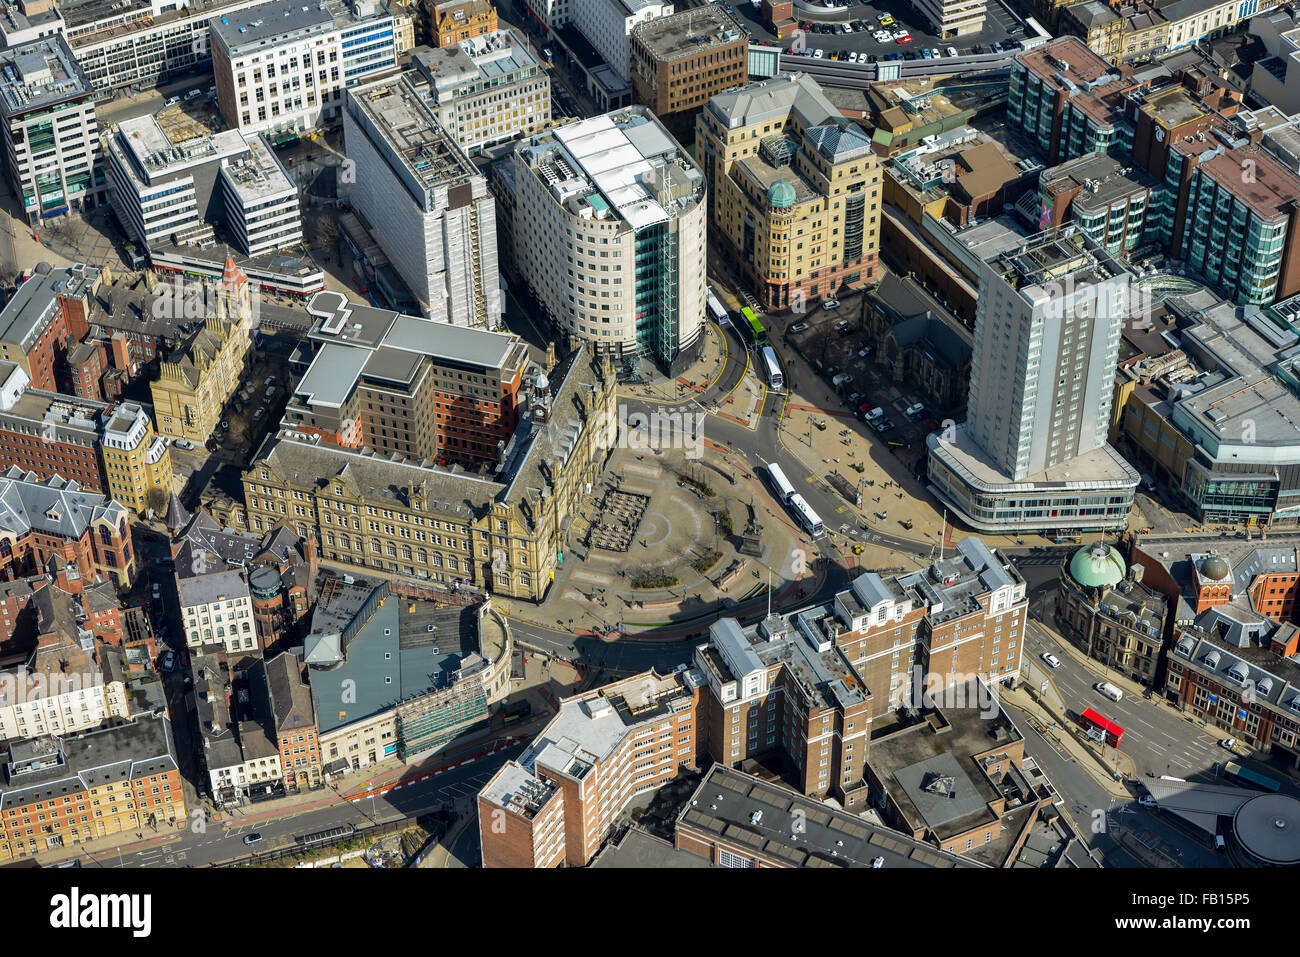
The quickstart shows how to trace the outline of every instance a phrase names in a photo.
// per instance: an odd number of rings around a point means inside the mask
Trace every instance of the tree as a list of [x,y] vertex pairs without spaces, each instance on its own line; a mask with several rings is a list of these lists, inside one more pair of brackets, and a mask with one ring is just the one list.
[[169,498],[166,492],[157,486],[153,486],[148,489],[146,493],[146,502],[147,508],[152,509],[156,516],[160,516],[164,514],[167,508]]

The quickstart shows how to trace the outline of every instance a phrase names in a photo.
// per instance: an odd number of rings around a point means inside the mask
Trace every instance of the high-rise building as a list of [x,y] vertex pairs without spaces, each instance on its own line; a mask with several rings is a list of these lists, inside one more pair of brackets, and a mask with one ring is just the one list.
[[237,246],[251,257],[265,252],[299,246],[302,240],[302,227],[297,188],[262,137],[247,137],[247,154],[222,165],[221,172],[226,224]]
[[631,107],[569,124],[520,142],[512,156],[516,193],[512,224],[518,269],[561,333],[590,343],[595,350],[629,360],[642,356],[675,377],[693,360],[701,344],[704,325],[706,240],[705,180],[701,170],[647,108]]
[[56,35],[0,50],[0,108],[2,112],[5,159],[11,185],[31,225],[63,212],[97,205],[106,194],[100,160],[100,147],[92,89],[63,36]]
[[981,265],[981,279],[966,424],[929,435],[931,488],[976,529],[1012,531],[1123,528],[1139,475],[1107,444],[1122,323],[1138,309],[1132,277],[1109,253],[1078,243],[1073,227],[1045,232]]
[[987,9],[986,0],[916,0],[914,6],[929,22],[938,38],[946,40],[981,32]]
[[332,123],[342,115],[347,89],[397,67],[392,15],[375,0],[326,0],[305,4],[292,0],[275,0],[210,20],[213,71],[217,89],[217,101],[228,125],[242,132],[312,130]]
[[711,225],[724,255],[734,262],[760,302],[771,310],[798,308],[806,300],[831,299],[843,288],[860,289],[877,280],[882,175],[869,136],[859,125],[846,121],[809,75],[783,74],[764,81],[714,96],[695,122],[696,154],[709,183]]
[[470,157],[480,154],[484,149],[537,131],[551,122],[550,77],[527,46],[512,30],[500,30],[434,49],[419,49],[412,56],[412,64],[428,83],[428,97],[438,120]]
[[344,118],[345,152],[355,166],[349,170],[352,207],[372,226],[380,245],[429,317],[458,326],[498,328],[502,311],[502,296],[498,271],[494,201],[484,178],[438,119],[427,79],[409,74],[349,90]]
[[629,78],[638,101],[651,109],[667,128],[681,139],[693,138],[695,117],[714,95],[730,88],[744,86],[748,80],[748,36],[737,20],[720,5],[708,4],[671,16],[667,16],[641,23],[632,28],[629,49]]
[[151,507],[160,516],[173,489],[173,473],[169,446],[166,440],[155,433],[149,417],[138,402],[130,401],[120,404],[104,422],[101,435],[104,469],[110,495],[129,509],[142,514]]
[[350,448],[366,447],[385,455],[397,454],[415,461],[434,461],[444,456],[497,463],[501,451],[519,424],[524,396],[521,390],[527,359],[526,345],[516,336],[502,332],[462,328],[348,302],[338,293],[324,291],[312,298],[307,311],[319,320],[306,337],[312,351],[310,364],[293,390],[284,418],[284,426]]

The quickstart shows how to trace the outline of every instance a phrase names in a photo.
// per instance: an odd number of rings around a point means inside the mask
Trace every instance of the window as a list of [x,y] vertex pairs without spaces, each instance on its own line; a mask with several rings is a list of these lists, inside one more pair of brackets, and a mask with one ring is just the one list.
[[753,868],[753,861],[735,854],[725,849],[719,848],[719,865],[732,868]]

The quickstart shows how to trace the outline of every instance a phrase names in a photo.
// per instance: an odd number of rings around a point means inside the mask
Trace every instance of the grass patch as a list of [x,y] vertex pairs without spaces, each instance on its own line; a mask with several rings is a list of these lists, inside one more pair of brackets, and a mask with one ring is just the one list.
[[672,587],[678,584],[678,577],[670,575],[642,575],[632,579],[631,587],[635,589],[655,589]]

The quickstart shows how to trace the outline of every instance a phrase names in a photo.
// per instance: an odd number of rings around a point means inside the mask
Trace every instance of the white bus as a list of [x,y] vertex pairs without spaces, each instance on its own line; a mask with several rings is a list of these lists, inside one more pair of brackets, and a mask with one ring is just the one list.
[[769,384],[773,389],[783,389],[784,381],[780,366],[774,350],[771,346],[765,346],[762,351],[762,356],[766,371]]
[[724,325],[729,324],[729,314],[716,297],[710,294],[707,299],[707,307],[710,314],[714,321],[720,325]]
[[824,533],[824,527],[822,522],[800,494],[793,494],[789,500],[789,506],[805,529],[815,538],[821,537]]
[[788,480],[780,466],[775,463],[769,463],[765,466],[769,481],[778,500],[784,505],[788,504],[795,493],[794,488]]

